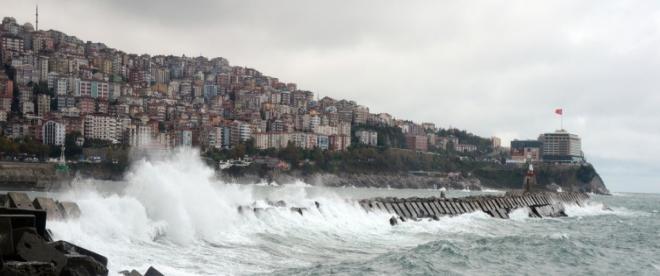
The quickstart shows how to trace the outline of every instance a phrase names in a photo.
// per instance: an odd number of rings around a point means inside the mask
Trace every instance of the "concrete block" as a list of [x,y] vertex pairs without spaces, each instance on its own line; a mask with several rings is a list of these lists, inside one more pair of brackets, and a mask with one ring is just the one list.
[[397,203],[398,207],[400,208],[404,215],[403,217],[407,218],[411,218],[413,217],[411,212],[406,206],[404,202],[400,202],[402,203]]
[[385,203],[382,203],[384,207],[387,211],[389,213],[394,213],[392,214],[396,213],[393,208],[391,203],[387,202],[383,202]]
[[[12,226],[14,229],[19,228],[31,228],[35,230],[44,240],[48,240],[49,236],[46,231],[46,212],[42,210],[27,209],[9,208],[0,208],[0,215],[12,217]],[[14,234],[14,239],[19,236]]]
[[23,232],[19,238],[18,236],[18,241],[16,245],[16,255],[22,259],[28,261],[51,262],[55,267],[56,275],[60,275],[63,268],[66,264],[67,259],[65,255],[41,239],[38,235],[27,232]]
[[450,205],[448,201],[444,200],[442,201],[440,201],[441,206],[443,206],[447,211],[449,215],[455,215],[456,213],[456,212]]
[[511,198],[507,197],[506,199],[509,203],[511,209],[515,209],[517,205],[517,203]]
[[459,203],[457,202],[450,202],[450,203],[455,210],[456,210],[457,214],[462,214],[466,212],[461,208]]
[[509,208],[506,203],[504,199],[502,198],[497,198],[496,201],[500,207],[501,208],[505,209]]
[[108,271],[106,267],[98,262],[90,256],[77,254],[66,254],[67,262],[66,260],[66,265],[63,269],[61,275],[108,275]]
[[486,206],[483,201],[484,200],[476,200],[474,203],[479,207],[477,208],[484,212],[486,212],[488,208]]
[[52,263],[44,262],[33,262],[11,261],[5,261],[0,269],[0,275],[14,276],[33,275],[59,275],[55,273],[55,268]]
[[28,209],[34,209],[32,202],[26,193],[16,192],[9,192],[7,194],[9,201],[9,207],[13,208]]
[[506,209],[510,208],[508,206],[508,205],[504,199],[505,198],[497,198],[496,200],[501,208]]
[[447,210],[442,207],[439,201],[436,200],[431,203],[439,212],[439,214],[444,214],[442,215],[448,214]]
[[79,207],[76,203],[72,202],[59,202],[59,206],[62,211],[65,215],[65,219],[70,219],[79,218],[81,214]]
[[390,203],[392,208],[396,214],[400,217],[405,217],[405,215],[403,211],[402,211],[398,205],[398,203],[393,202],[391,203]]
[[415,201],[409,200],[411,201],[407,201],[407,206],[410,206],[412,213],[413,214],[418,218],[423,217],[424,213],[420,210]]
[[496,209],[496,211],[497,212],[499,217],[503,219],[507,219],[509,218],[507,213],[506,210],[502,209],[503,208],[500,208]]
[[417,207],[417,211],[418,209],[420,213],[420,217],[430,217],[431,213],[424,207],[422,201],[415,201],[414,203]]
[[454,202],[448,201],[447,203],[449,207],[453,210],[453,214],[458,215],[462,213],[455,204]]
[[464,210],[469,213],[473,211],[471,208],[471,206],[469,206],[469,202],[464,202],[466,201],[462,202],[461,201],[461,205],[462,205]]
[[422,204],[427,211],[428,213],[431,217],[435,215],[439,215],[437,211],[433,208],[432,207],[429,202],[422,202]]
[[436,216],[441,216],[443,213],[440,208],[439,210],[438,207],[435,203],[435,201],[430,201],[426,203],[428,204],[428,205],[433,211]]
[[0,256],[4,256],[13,254],[14,250],[13,230],[11,217],[5,216],[0,216]]
[[35,209],[42,210],[46,211],[47,215],[47,219],[56,220],[60,220],[64,218],[62,211],[54,200],[50,198],[40,197],[36,197],[32,203]]
[[379,201],[375,201],[377,202],[374,202],[374,204],[378,210],[382,211],[383,212],[387,212],[387,210],[383,204],[383,203]]
[[539,203],[537,201],[535,196],[534,195],[530,195],[529,197],[532,205],[539,205]]

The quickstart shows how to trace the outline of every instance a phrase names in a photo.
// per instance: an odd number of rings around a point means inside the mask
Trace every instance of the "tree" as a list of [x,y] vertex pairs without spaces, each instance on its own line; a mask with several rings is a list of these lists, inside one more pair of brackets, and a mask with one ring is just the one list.
[[238,159],[244,157],[246,153],[246,145],[241,143],[236,146],[232,148],[230,154],[231,158],[236,159]]
[[289,142],[285,148],[281,150],[279,154],[279,158],[285,161],[290,163],[293,167],[297,167],[301,159],[301,154],[300,150],[296,147],[294,143],[290,142]]
[[67,159],[73,159],[76,157],[80,156],[83,152],[82,147],[78,146],[76,143],[77,139],[83,135],[79,132],[75,131],[70,133],[65,136],[65,155]]

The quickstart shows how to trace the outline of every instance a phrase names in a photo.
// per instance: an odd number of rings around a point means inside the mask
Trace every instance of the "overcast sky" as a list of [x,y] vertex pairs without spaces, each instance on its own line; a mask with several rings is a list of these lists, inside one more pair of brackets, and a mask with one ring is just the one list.
[[227,58],[232,65],[247,66],[324,96],[352,99],[376,112],[387,112],[398,118],[432,122],[441,127],[459,127],[483,136],[498,136],[504,140],[537,138],[538,134],[559,129],[559,119],[553,114],[554,108],[565,108],[564,128],[582,137],[584,151],[612,191],[660,192],[660,56],[660,1],[495,1],[359,1],[355,0],[301,1],[121,0],[86,1],[82,0],[0,0],[0,16],[13,16],[20,22],[34,22],[34,5],[40,3],[40,29],[56,29],[84,40],[104,42],[108,46],[132,53],[219,56]]

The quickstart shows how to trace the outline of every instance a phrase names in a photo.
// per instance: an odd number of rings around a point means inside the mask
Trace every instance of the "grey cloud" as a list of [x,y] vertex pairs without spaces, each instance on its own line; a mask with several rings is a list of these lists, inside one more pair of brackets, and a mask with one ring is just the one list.
[[[605,176],[619,182],[639,171],[639,185],[627,186],[617,182],[614,186],[630,190],[660,191],[657,183],[660,173],[653,173],[654,161],[660,154],[660,107],[660,77],[660,3],[653,1],[370,1],[220,1],[200,0],[178,1],[112,1],[39,1],[42,12],[42,26],[61,30],[87,40],[101,41],[129,52],[162,54],[224,56],[234,64],[252,67],[326,96],[354,99],[377,112],[388,112],[400,118],[435,122],[441,126],[458,126],[485,136],[496,134],[507,138],[536,138],[539,133],[558,129],[558,120],[551,111],[558,106],[566,109],[565,128],[582,135],[585,152]],[[32,20],[33,1],[0,0],[4,13],[18,17],[19,21]],[[640,166],[618,166],[625,163]]]

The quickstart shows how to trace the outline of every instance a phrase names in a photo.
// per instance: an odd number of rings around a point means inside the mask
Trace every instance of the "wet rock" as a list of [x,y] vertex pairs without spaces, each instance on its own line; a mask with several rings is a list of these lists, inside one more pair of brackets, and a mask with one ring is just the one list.
[[303,211],[307,211],[307,208],[301,207],[292,207],[289,209],[293,212],[298,213],[302,216],[303,215]]
[[141,273],[134,269],[129,272],[130,271],[126,270],[120,271],[119,274],[121,274],[125,276],[144,276]]
[[149,267],[144,276],[164,276],[164,274],[163,274],[157,270],[153,267]]
[[9,261],[5,261],[0,269],[0,275],[7,276],[14,276],[37,275],[57,275],[56,272],[55,267],[52,263],[46,262],[29,262]]
[[27,261],[45,262],[53,264],[55,268],[55,275],[59,275],[66,264],[67,260],[66,256],[62,253],[42,240],[38,235],[27,232],[23,232],[17,239],[16,248],[16,255],[21,259]]
[[398,224],[398,221],[396,217],[394,216],[392,216],[389,220],[390,225],[393,226]]

